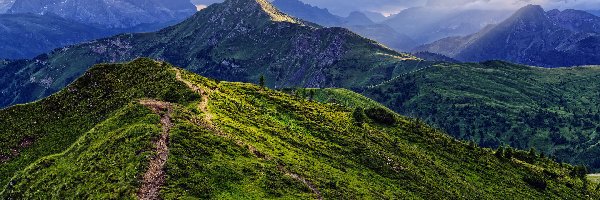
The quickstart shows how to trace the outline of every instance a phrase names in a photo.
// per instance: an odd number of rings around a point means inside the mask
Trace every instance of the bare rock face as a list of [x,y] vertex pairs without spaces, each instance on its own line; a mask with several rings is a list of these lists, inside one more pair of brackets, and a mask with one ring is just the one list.
[[87,24],[96,24],[108,28],[128,28],[143,24],[163,23],[186,18],[196,12],[196,7],[187,0],[16,0],[7,13],[30,13],[43,14],[52,13],[68,19],[72,19]]

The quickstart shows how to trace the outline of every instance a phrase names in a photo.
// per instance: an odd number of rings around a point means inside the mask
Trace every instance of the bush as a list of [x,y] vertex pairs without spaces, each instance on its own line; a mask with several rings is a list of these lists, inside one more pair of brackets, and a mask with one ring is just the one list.
[[499,158],[504,158],[505,152],[504,147],[500,146],[495,153],[495,156]]
[[357,107],[359,108],[355,108],[352,114],[354,120],[357,125],[362,125],[364,122],[366,118],[363,108]]
[[524,176],[524,181],[535,189],[544,190],[547,188],[547,184],[546,180],[542,177],[533,175],[525,177]]
[[394,125],[396,122],[396,118],[393,113],[383,108],[371,108],[364,111],[367,117],[368,117],[377,123],[383,124],[386,125]]

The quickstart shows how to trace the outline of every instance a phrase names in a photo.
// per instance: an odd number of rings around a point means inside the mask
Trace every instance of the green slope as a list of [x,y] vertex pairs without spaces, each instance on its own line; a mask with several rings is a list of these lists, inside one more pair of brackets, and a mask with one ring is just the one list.
[[[156,151],[152,146],[163,139],[162,135],[168,135],[168,158],[164,167],[165,179],[160,188],[160,196],[165,199],[197,197],[223,199],[258,198],[305,199],[309,198],[346,199],[412,198],[421,199],[488,199],[505,198],[528,199],[595,199],[599,194],[585,188],[591,188],[581,169],[558,163],[524,152],[511,152],[501,156],[493,151],[458,141],[420,122],[400,116],[385,110],[371,109],[379,106],[365,98],[345,90],[331,90],[344,94],[346,100],[327,104],[249,84],[215,81],[147,59],[140,59],[130,63],[98,66],[93,68],[68,88],[48,98],[35,103],[13,107],[0,111],[3,120],[0,129],[3,145],[3,153],[18,149],[20,154],[3,161],[0,166],[3,188],[0,198],[135,198],[144,184],[148,162],[154,163]],[[363,115],[356,114],[356,109],[340,105],[349,102],[356,107],[366,106]],[[18,125],[17,119],[24,124],[35,124],[29,127]],[[315,96],[319,98],[324,91],[317,91]],[[53,117],[46,122],[37,120]],[[78,116],[89,112],[90,116]],[[24,147],[21,141],[29,141]]]
[[15,171],[23,168],[41,157],[62,152],[63,151],[96,125],[110,117],[114,112],[135,99],[145,97],[171,101],[186,101],[199,97],[195,93],[185,90],[185,85],[177,82],[173,77],[174,73],[167,70],[167,67],[152,65],[153,61],[142,60],[128,65],[100,65],[89,71],[76,82],[60,92],[45,99],[31,104],[20,105],[5,109],[0,112],[0,160],[11,159],[0,167],[0,184],[4,186]]
[[587,67],[552,69],[536,68],[500,62],[488,62],[481,64],[440,64],[416,73],[400,77],[386,84],[364,90],[364,94],[403,114],[420,118],[445,130],[457,138],[475,141],[484,146],[496,148],[500,145],[509,145],[523,149],[535,148],[562,161],[578,164],[585,164],[595,170],[600,169],[600,161],[597,156],[600,151],[597,144],[600,128],[600,81],[600,67]]

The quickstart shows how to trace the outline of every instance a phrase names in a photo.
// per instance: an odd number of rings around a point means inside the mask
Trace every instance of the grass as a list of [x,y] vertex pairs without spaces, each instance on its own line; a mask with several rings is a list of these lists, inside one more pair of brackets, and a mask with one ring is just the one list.
[[[72,130],[74,139],[50,137],[55,131],[36,135],[32,146],[20,149],[21,154],[0,166],[3,172],[11,181],[3,180],[5,190],[0,194],[1,198],[108,198],[133,199],[150,154],[151,140],[157,136],[160,129],[159,117],[137,103],[136,99],[153,98],[173,104],[172,121],[174,125],[170,132],[169,157],[165,169],[166,181],[161,190],[161,197],[168,199],[214,198],[219,199],[315,199],[320,195],[327,199],[377,199],[386,198],[441,199],[445,198],[476,199],[508,198],[527,199],[555,198],[592,199],[598,195],[577,168],[519,151],[498,155],[495,151],[457,140],[417,120],[406,118],[385,109],[379,111],[389,114],[394,123],[382,123],[380,117],[357,120],[354,114],[359,106],[367,112],[381,106],[355,93],[338,89],[315,91],[314,97],[321,98],[328,92],[338,92],[345,96],[336,103],[324,103],[250,84],[216,81],[184,71],[182,77],[209,93],[206,111],[198,106],[203,100],[175,78],[175,68],[145,58],[127,64],[103,65],[95,67],[73,85],[54,96],[35,103],[0,111],[7,119],[23,116],[44,114],[27,112],[55,101],[77,108],[77,102],[107,103],[111,107],[102,118],[76,118],[90,124],[85,131],[77,132],[79,127],[54,125],[57,130]],[[10,148],[17,146],[34,127],[7,131],[15,138],[4,144]],[[122,96],[100,93],[107,89],[140,91],[139,95]],[[61,107],[54,107],[52,111],[66,115],[74,112]],[[97,107],[84,105],[78,113],[89,113]],[[4,121],[3,126],[11,125],[14,121]],[[30,108],[16,113],[19,107]],[[66,145],[52,146],[60,142]],[[34,123],[25,119],[23,123]]]
[[[102,64],[89,71],[81,78],[65,89],[41,101],[29,104],[15,106],[0,111],[0,142],[0,156],[15,157],[0,166],[0,185],[6,185],[8,181],[14,172],[24,168],[37,159],[64,151],[84,134],[101,122],[107,119],[124,106],[136,99],[144,97],[173,101],[189,101],[199,97],[196,93],[186,90],[184,84],[175,81],[174,72],[167,70],[167,66],[158,66],[151,60],[143,59],[127,64]],[[27,141],[33,141],[32,145],[24,149],[22,144]],[[14,151],[18,151],[22,156],[12,156]]]
[[61,153],[48,156],[39,159],[15,174],[10,181],[3,194],[3,198],[16,199],[32,199],[36,198],[47,199],[55,197],[67,197],[79,199],[108,199],[127,198],[134,199],[139,185],[138,180],[148,163],[152,150],[153,145],[150,139],[157,138],[160,132],[159,117],[146,108],[138,104],[131,104],[118,111],[111,117],[84,134],[67,149]]

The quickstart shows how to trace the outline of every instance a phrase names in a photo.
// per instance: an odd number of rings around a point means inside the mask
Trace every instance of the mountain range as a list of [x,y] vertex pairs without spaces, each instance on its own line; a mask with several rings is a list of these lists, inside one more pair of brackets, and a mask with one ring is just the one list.
[[105,28],[128,28],[144,24],[157,24],[180,20],[187,18],[196,12],[196,7],[188,0],[171,0],[167,1],[163,0],[96,0],[92,1],[76,0],[67,1],[63,0],[16,0],[7,13],[28,13],[43,14],[52,13],[60,16],[64,18],[74,20],[84,24],[98,25]]
[[29,58],[39,55],[57,48],[74,44],[111,35],[114,32],[65,19],[53,14],[40,15],[32,14],[0,14],[0,58],[20,59]]
[[157,1],[153,2],[135,1],[28,1],[0,1],[0,13],[8,12],[12,14],[0,14],[0,59],[29,59],[53,49],[113,35],[120,33],[139,32],[148,32],[155,31],[179,22],[195,13],[193,5],[184,1],[177,2]]
[[329,27],[344,27],[358,34],[367,38],[372,39],[396,50],[403,51],[409,51],[417,45],[418,45],[413,39],[406,35],[398,32],[394,30],[390,27],[384,24],[376,23],[364,13],[356,11],[351,13],[346,17],[342,17],[331,14],[327,9],[324,9],[304,3],[298,0],[275,0],[272,4],[283,12],[292,16],[324,26]]
[[510,11],[504,10],[459,9],[442,9],[434,7],[415,7],[406,9],[397,14],[388,17],[381,23],[389,26],[399,33],[405,34],[412,38],[418,44],[426,44],[444,38],[452,36],[463,36],[475,33],[490,24],[496,24],[504,20],[510,16]]
[[362,199],[366,198],[455,199],[481,199],[506,198],[529,199],[591,199],[599,195],[587,179],[585,168],[556,163],[534,152],[516,151],[511,148],[494,151],[456,140],[420,122],[400,116],[358,94],[338,89],[328,92],[341,93],[355,107],[338,103],[319,103],[301,96],[302,90],[289,94],[250,84],[219,81],[199,76],[166,63],[149,59],[138,59],[130,63],[97,65],[63,90],[41,101],[0,110],[0,182],[2,199],[50,199],[54,198],[93,199],[192,199],[272,199]]
[[267,87],[280,89],[299,87],[339,87],[351,89],[366,95],[403,114],[422,119],[460,139],[472,140],[486,147],[513,146],[522,149],[535,148],[562,161],[578,164],[585,164],[595,171],[600,169],[600,162],[593,155],[596,151],[598,125],[598,85],[593,81],[598,75],[598,67],[578,67],[571,69],[544,69],[501,62],[463,63],[429,62],[397,52],[342,28],[326,28],[284,14],[264,0],[229,0],[224,3],[210,6],[180,24],[152,33],[126,34],[59,49],[31,60],[0,61],[0,103],[3,107],[38,100],[59,91],[82,75],[89,67],[96,63],[126,61],[145,56],[173,63],[205,76],[230,81],[257,82],[262,76]]
[[354,11],[350,13],[348,17],[342,17],[332,14],[326,9],[319,8],[302,2],[299,0],[276,0],[272,2],[277,8],[288,14],[304,20],[316,23],[323,26],[332,27],[345,27],[363,36],[374,40],[396,50],[406,52],[412,51],[415,47],[447,37],[452,36],[464,36],[477,32],[487,25],[498,23],[507,18],[510,12],[505,10],[455,10],[441,9],[426,7],[417,7],[406,9],[397,14],[387,17],[384,16],[379,13]]
[[461,61],[476,62],[490,60],[504,60],[523,64],[546,67],[563,67],[600,64],[600,55],[598,49],[600,38],[600,17],[591,14],[583,11],[573,10],[553,10],[545,12],[541,6],[530,5],[521,9],[508,19],[497,25],[488,26],[479,32],[465,37],[450,37],[418,48],[417,51],[427,51],[445,55]]

